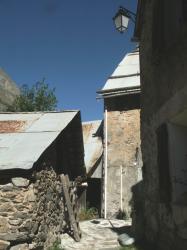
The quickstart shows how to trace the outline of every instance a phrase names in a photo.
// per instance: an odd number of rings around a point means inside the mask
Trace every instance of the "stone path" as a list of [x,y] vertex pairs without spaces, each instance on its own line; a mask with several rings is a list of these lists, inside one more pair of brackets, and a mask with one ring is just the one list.
[[116,250],[120,249],[120,246],[117,239],[119,234],[123,233],[123,232],[128,230],[131,224],[130,222],[126,222],[123,220],[116,220],[118,219],[112,220],[97,219],[93,220],[80,222],[80,226],[82,233],[82,237],[80,242],[75,242],[70,236],[66,234],[62,235],[61,242],[61,246],[62,246],[64,250],[71,250],[75,249],[80,250]]

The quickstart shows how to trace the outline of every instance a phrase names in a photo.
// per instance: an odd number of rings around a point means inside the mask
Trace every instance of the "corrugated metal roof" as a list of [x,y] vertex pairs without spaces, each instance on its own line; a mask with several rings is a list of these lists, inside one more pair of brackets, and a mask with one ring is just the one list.
[[[102,141],[101,137],[97,134],[100,128],[102,121],[98,120],[100,121],[95,121],[85,122],[82,124],[83,130],[84,149],[85,151],[85,161],[86,169],[88,174],[93,171],[93,168],[96,168],[93,174],[92,173],[92,178],[101,178],[102,174],[102,161],[96,162],[100,159],[102,155],[103,151]],[[95,166],[97,162],[98,165],[96,166]]]
[[70,122],[74,118],[78,111],[70,111],[68,112],[54,112],[32,113],[0,113],[0,170],[11,169],[31,169],[33,165],[38,159],[48,146],[56,139],[59,134]]
[[140,77],[139,58],[139,53],[140,52],[136,51],[126,55],[117,67],[111,76],[112,77],[109,77],[106,83],[101,91],[101,93],[104,93],[106,91],[112,91],[116,90],[117,93],[120,89],[128,89],[138,87],[140,87]]

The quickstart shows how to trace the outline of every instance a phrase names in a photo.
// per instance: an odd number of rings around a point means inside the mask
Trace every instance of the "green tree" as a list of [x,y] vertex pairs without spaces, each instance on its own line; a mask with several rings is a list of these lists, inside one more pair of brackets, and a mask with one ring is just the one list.
[[20,95],[16,97],[12,105],[9,106],[8,111],[28,112],[33,111],[50,111],[55,110],[55,109],[57,105],[57,99],[55,95],[55,89],[49,89],[49,85],[45,82],[45,78],[40,81],[36,82],[33,86],[29,87],[28,85],[22,85],[20,89]]

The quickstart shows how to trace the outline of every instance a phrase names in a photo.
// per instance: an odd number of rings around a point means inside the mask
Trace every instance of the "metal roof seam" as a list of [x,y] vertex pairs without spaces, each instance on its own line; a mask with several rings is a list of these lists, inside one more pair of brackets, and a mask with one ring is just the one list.
[[113,76],[113,75],[109,77],[108,78],[108,79],[112,79],[125,78],[135,76],[139,76],[140,74],[138,71],[137,73],[126,75]]
[[126,54],[122,61],[120,62],[110,77],[109,76],[103,88],[99,92],[112,90],[118,88],[132,88],[138,85],[139,87],[140,85],[140,76],[139,57],[139,52],[136,51],[131,53]]
[[50,113],[49,114],[51,113],[53,114],[54,113],[58,113],[56,114],[61,113],[65,113],[74,112],[78,112],[81,110],[63,110],[61,111],[40,111],[26,112],[10,112],[4,111],[6,112],[0,112],[0,114],[40,114],[42,115]]

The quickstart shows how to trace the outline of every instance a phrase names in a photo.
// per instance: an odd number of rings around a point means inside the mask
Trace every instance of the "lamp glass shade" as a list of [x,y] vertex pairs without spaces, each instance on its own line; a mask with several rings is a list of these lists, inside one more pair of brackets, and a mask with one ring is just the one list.
[[127,29],[129,21],[130,16],[122,9],[119,9],[118,13],[117,13],[113,19],[115,24],[116,29],[121,33],[122,33]]
[[121,27],[122,25],[122,17],[123,16],[119,15],[115,17],[114,20],[115,26],[118,31]]
[[123,26],[126,30],[128,28],[129,18],[130,17],[122,15],[122,28]]

